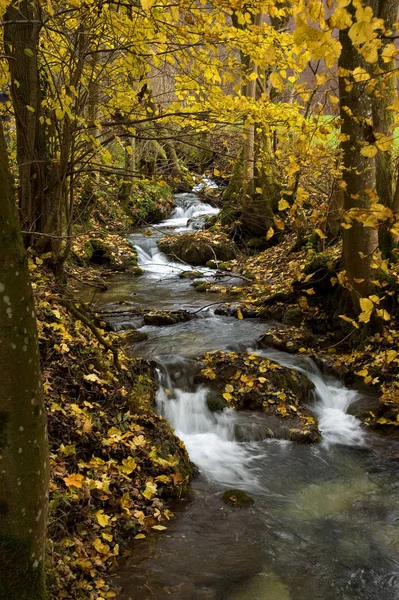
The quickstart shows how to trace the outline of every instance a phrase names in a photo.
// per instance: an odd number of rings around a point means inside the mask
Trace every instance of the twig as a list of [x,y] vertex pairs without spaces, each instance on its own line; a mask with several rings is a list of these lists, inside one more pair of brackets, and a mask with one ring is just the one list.
[[113,354],[114,359],[114,363],[118,371],[121,372],[121,363],[120,365],[118,350],[108,341],[103,337],[99,330],[87,316],[82,312],[71,302],[65,299],[61,299],[60,303],[64,305],[67,309],[70,312],[90,329],[100,343],[108,350]]

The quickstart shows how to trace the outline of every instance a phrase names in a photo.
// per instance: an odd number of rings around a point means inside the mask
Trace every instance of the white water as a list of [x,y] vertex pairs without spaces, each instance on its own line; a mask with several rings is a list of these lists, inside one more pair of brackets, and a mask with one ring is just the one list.
[[[173,382],[165,366],[165,372],[160,374],[160,387],[157,397],[158,411],[168,419],[178,435],[185,443],[191,459],[206,476],[223,484],[255,491],[261,488],[257,476],[259,460],[267,451],[267,442],[257,443],[239,442],[235,440],[234,427],[240,418],[239,414],[229,409],[213,414],[206,404],[208,390],[203,387],[188,386],[189,390],[180,388],[181,381]],[[357,392],[347,389],[339,381],[325,378],[312,361],[273,350],[258,351],[258,353],[291,368],[301,371],[314,383],[316,400],[313,409],[319,421],[319,426],[325,446],[337,444],[360,447],[365,441],[365,435],[358,420],[347,413],[348,406],[358,397]],[[137,251],[139,264],[151,278],[172,278],[191,267],[170,259],[157,248],[158,235],[147,237],[142,235],[131,237]],[[173,233],[189,231],[188,220],[199,215],[217,214],[218,210],[202,202],[193,194],[179,194],[177,198],[177,206],[169,218],[156,228],[160,231],[164,228],[172,228]],[[182,373],[187,368],[181,358]],[[219,338],[215,327],[215,341]],[[211,314],[211,319],[219,318]]]
[[365,433],[359,420],[347,413],[349,406],[360,397],[358,392],[347,388],[338,380],[324,377],[313,361],[273,350],[256,352],[260,355],[265,356],[283,365],[300,371],[306,375],[315,386],[316,403],[313,408],[319,422],[319,428],[322,434],[324,445],[341,444],[351,446],[361,446],[365,444]]
[[237,415],[234,410],[229,409],[213,414],[208,408],[206,402],[208,391],[205,387],[199,387],[193,392],[184,391],[174,387],[168,375],[166,375],[167,386],[163,375],[164,381],[157,394],[157,407],[159,412],[166,417],[174,428],[178,437],[184,441],[191,460],[196,464],[203,473],[213,480],[228,485],[249,490],[259,490],[260,486],[253,468],[255,462],[261,456],[255,444],[240,444],[234,440],[234,426],[237,421]]
[[206,203],[202,203],[194,193],[177,194],[176,197],[177,205],[171,214],[169,218],[158,225],[159,228],[172,227],[181,229],[176,230],[178,231],[182,230],[187,231],[191,230],[188,220],[204,215],[209,216],[219,214],[219,209],[212,206]]
[[[208,204],[202,203],[196,195],[191,193],[176,195],[177,206],[171,214],[169,218],[156,226],[156,232],[153,236],[136,235],[130,236],[130,241],[134,245],[137,252],[138,264],[145,272],[149,276],[156,279],[176,277],[183,271],[192,270],[191,266],[173,259],[167,256],[158,249],[157,242],[161,236],[169,234],[168,228],[173,228],[172,233],[181,233],[193,230],[188,221],[196,217],[204,215],[208,216],[218,214],[219,209],[213,207]],[[209,270],[203,267],[197,267],[194,269],[208,274]]]

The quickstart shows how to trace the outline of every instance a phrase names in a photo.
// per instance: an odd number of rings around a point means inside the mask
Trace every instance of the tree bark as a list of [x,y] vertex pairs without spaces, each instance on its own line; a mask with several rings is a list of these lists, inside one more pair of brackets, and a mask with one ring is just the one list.
[[[394,60],[385,64],[380,55],[378,65],[382,74],[377,90],[378,94],[373,99],[372,111],[373,115],[373,125],[374,131],[392,137],[395,118],[394,112],[387,109],[393,102],[397,94],[397,79]],[[393,209],[395,165],[392,151],[386,151],[377,153],[375,158],[376,168],[376,188],[381,203]],[[378,4],[375,8],[376,16],[384,20],[386,29],[392,30],[398,14],[398,0],[378,0]],[[393,240],[388,228],[385,226],[380,228],[379,236],[381,249],[384,255],[389,256],[392,250]]]
[[[344,214],[353,209],[359,209],[366,212],[370,207],[370,198],[366,190],[374,190],[376,186],[375,161],[361,155],[359,142],[367,140],[372,119],[372,101],[366,89],[361,87],[363,84],[348,86],[343,75],[339,80],[341,128],[342,134],[347,135],[347,140],[342,143],[344,172],[343,177],[346,187],[344,197]],[[378,233],[377,229],[366,227],[360,222],[353,219],[350,228],[343,231],[343,242],[342,263],[347,275],[347,281],[351,294],[354,310],[359,311],[359,298],[369,295],[373,288],[372,281],[375,277],[375,272],[371,267],[374,252],[378,249]],[[353,72],[356,67],[366,68],[364,61],[353,45],[346,30],[340,30],[340,39],[342,50],[339,62],[339,68],[344,71]]]
[[41,25],[40,18],[40,6],[36,0],[12,0],[5,13],[4,42],[11,78],[11,93],[15,115],[17,139],[17,160],[19,168],[20,194],[20,216],[23,229],[29,232],[25,237],[26,246],[32,245],[34,238],[30,233],[43,231],[47,213],[50,208],[47,204],[49,199],[46,195],[48,160],[45,139],[44,127],[40,120],[42,113],[42,98],[38,62],[38,50]]
[[44,565],[48,494],[48,453],[46,419],[40,371],[36,319],[27,263],[9,170],[2,122],[0,125],[0,364],[1,379],[0,396],[0,596],[9,600],[41,600],[45,599]]

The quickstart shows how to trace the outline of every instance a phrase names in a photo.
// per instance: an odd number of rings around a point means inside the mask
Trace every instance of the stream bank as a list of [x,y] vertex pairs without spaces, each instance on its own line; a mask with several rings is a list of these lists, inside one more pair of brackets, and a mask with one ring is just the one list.
[[[156,227],[154,235],[135,234],[130,239],[136,248],[143,275],[137,279],[122,275],[102,297],[98,308],[109,313],[112,326],[120,331],[135,327],[148,337],[129,349],[132,355],[154,360],[158,366],[159,390],[157,396],[158,411],[169,419],[201,473],[193,484],[193,497],[188,501],[179,501],[172,507],[177,516],[162,534],[132,542],[132,554],[114,574],[120,600],[174,597],[178,600],[209,598],[219,600],[247,599],[305,600],[396,600],[399,579],[397,538],[399,515],[396,480],[398,448],[397,440],[383,438],[364,428],[359,420],[347,412],[350,405],[361,397],[361,393],[347,388],[337,379],[323,375],[311,360],[266,348],[257,348],[257,340],[268,330],[273,332],[277,324],[267,319],[239,319],[214,313],[215,304],[229,299],[229,295],[216,293],[206,297],[197,293],[188,280],[178,277],[188,266],[163,255],[156,240],[170,233],[187,233],[187,210],[207,212],[196,195],[177,196],[178,207],[168,220]],[[229,408],[211,413],[207,403],[209,389],[196,381],[197,357],[211,351],[255,354],[306,374],[315,386],[315,397],[310,409],[318,421],[323,438],[319,445],[299,445],[270,434],[276,427],[275,416],[262,413],[239,413]],[[156,311],[185,310],[196,314],[196,318],[165,326],[145,325],[133,308],[144,305]],[[253,497],[254,505],[244,509],[228,506],[222,501],[223,492],[230,488],[243,489]],[[216,279],[225,287],[241,284],[233,274],[216,273]],[[208,278],[215,278],[215,272],[205,267],[197,267]]]

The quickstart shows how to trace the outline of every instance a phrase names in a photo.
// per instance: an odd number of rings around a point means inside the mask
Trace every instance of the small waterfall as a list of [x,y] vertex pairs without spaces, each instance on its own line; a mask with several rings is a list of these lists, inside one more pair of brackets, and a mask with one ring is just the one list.
[[[195,224],[189,225],[188,221],[197,217],[214,215],[218,214],[219,209],[213,207],[208,204],[202,203],[198,197],[192,193],[180,194],[175,196],[177,205],[168,219],[155,226],[155,230],[153,236],[148,236],[141,234],[135,234],[130,236],[130,241],[134,246],[137,252],[138,263],[148,276],[154,278],[166,278],[178,276],[182,271],[186,271],[192,269],[189,265],[170,258],[160,251],[157,245],[159,238],[168,233],[181,233],[195,230]],[[204,272],[208,272],[208,270],[203,268],[195,268]],[[171,228],[172,231],[167,232],[165,228]]]
[[[231,486],[248,490],[259,490],[261,486],[258,482],[254,470],[254,464],[261,456],[255,445],[247,444],[241,444],[235,441],[234,428],[237,421],[237,413],[230,408],[216,413],[209,410],[207,403],[208,390],[202,386],[196,387],[192,381],[190,387],[182,384],[180,375],[172,372],[176,367],[176,359],[172,366],[164,363],[160,364],[158,375],[160,386],[157,396],[157,404],[158,412],[167,418],[176,431],[177,436],[184,441],[191,459],[207,477],[215,481]],[[181,372],[186,374],[188,363],[181,359]],[[188,392],[187,387],[192,388]]]
[[219,213],[219,209],[201,201],[194,193],[186,193],[184,194],[179,194],[175,196],[176,202],[176,207],[167,220],[159,224],[159,228],[172,227],[182,228],[182,230],[188,230],[192,229],[188,224],[189,220],[199,216],[206,215],[204,216],[216,215]]
[[319,421],[319,427],[323,437],[324,444],[340,444],[352,446],[361,446],[365,444],[365,433],[359,420],[347,413],[349,406],[360,397],[357,391],[349,389],[336,379],[324,377],[316,365],[311,359],[285,353],[275,350],[257,351],[257,353],[279,363],[284,366],[298,370],[305,374],[315,386],[316,403],[313,407]]

